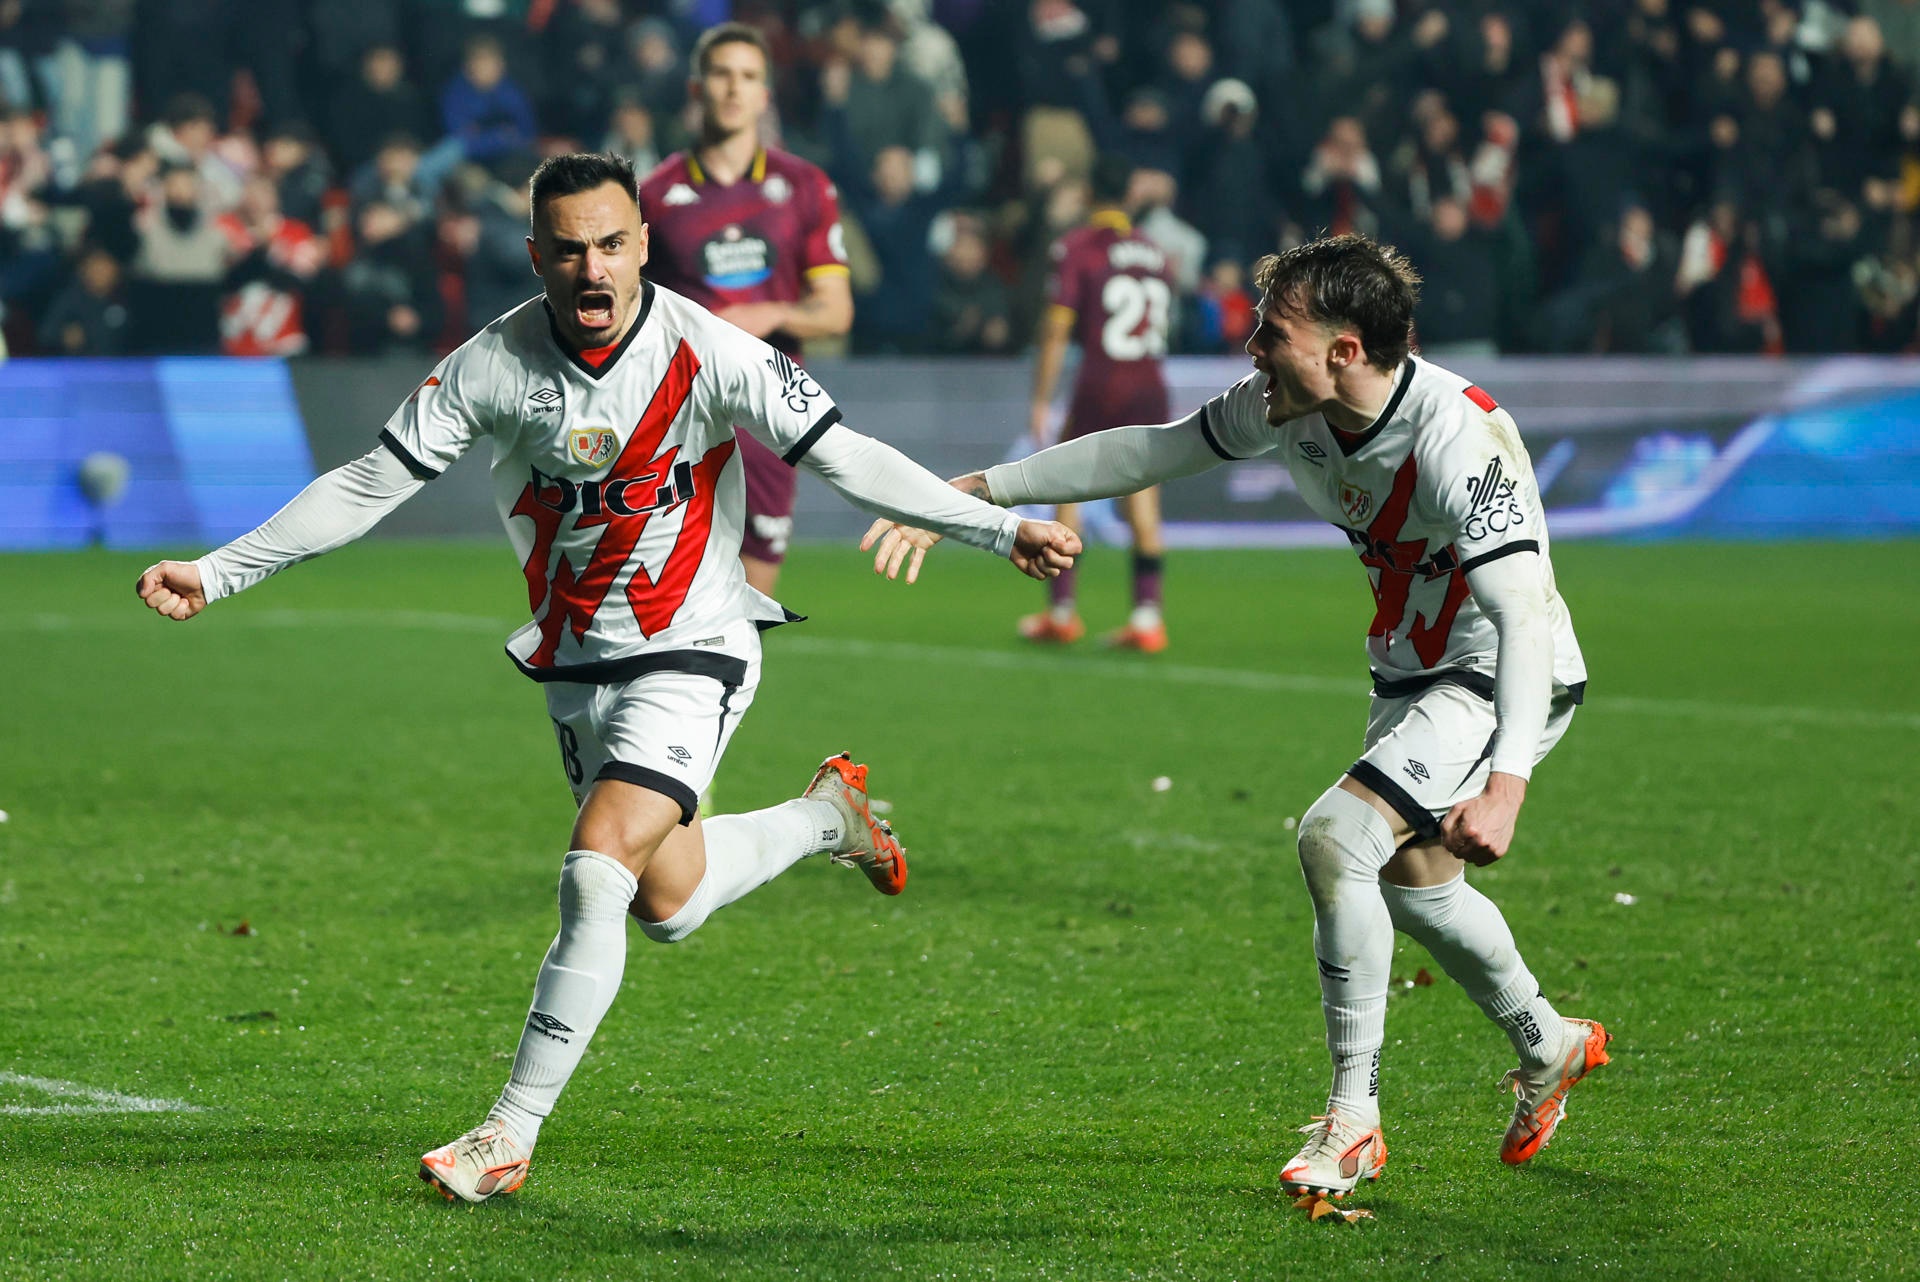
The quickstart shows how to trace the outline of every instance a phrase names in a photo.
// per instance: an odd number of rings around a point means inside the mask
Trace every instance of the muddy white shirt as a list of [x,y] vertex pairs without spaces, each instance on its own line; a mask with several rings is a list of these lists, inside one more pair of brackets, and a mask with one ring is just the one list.
[[745,515],[744,478],[733,425],[749,430],[793,466],[804,462],[843,494],[877,513],[931,527],[1002,556],[1011,550],[1019,518],[961,494],[882,444],[839,426],[840,413],[824,390],[788,357],[673,292],[644,283],[638,319],[616,346],[575,354],[560,338],[540,297],[508,312],[446,358],[394,414],[380,435],[383,449],[321,478],[260,529],[199,561],[210,601],[357,536],[484,438],[491,442],[494,501],[525,576],[531,620],[510,637],[507,649],[522,671],[540,680],[610,681],[650,655],[713,644],[726,625],[744,618],[771,625],[789,617],[780,605],[747,586],[738,555]]

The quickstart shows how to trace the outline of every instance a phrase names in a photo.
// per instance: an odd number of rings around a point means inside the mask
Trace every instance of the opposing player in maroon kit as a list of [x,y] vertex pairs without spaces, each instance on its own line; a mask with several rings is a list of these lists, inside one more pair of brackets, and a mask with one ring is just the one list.
[[918,521],[1006,557],[1038,579],[1065,567],[1080,544],[1063,526],[1026,521],[959,494],[885,444],[849,430],[825,390],[781,353],[641,275],[649,247],[631,167],[617,156],[571,155],[547,159],[531,179],[529,257],[545,288],[453,351],[393,414],[373,451],[320,477],[258,529],[193,562],[163,561],[143,572],[136,589],[148,606],[175,621],[359,536],[477,445],[489,451],[495,506],[524,574],[531,617],[506,643],[517,669],[541,686],[577,811],[559,878],[559,932],[542,963],[507,1085],[481,1125],[423,1156],[419,1173],[447,1195],[475,1202],[516,1189],[525,1177],[537,1136],[623,982],[629,914],[649,940],[682,941],[717,911],[816,853],[860,867],[879,891],[898,894],[907,880],[903,851],[867,804],[866,769],[842,755],[827,759],[799,798],[766,809],[701,821],[696,805],[758,688],[761,630],[788,619],[780,605],[747,585],[738,555],[745,516],[739,428],[872,511]]
[[[764,39],[754,27],[729,21],[705,31],[694,48],[690,89],[701,106],[702,134],[697,146],[664,160],[640,186],[641,207],[650,224],[652,249],[649,276],[798,360],[804,340],[845,334],[852,324],[853,308],[836,192],[823,171],[796,156],[760,145],[758,130],[770,100],[770,61]],[[748,525],[741,550],[750,585],[772,595],[791,533],[796,480],[793,470],[757,441],[740,438],[746,473]]]
[[[1133,168],[1124,158],[1101,156],[1092,175],[1093,206],[1087,224],[1064,235],[1052,250],[1054,264],[1048,287],[1050,305],[1042,326],[1031,400],[1031,430],[1035,447],[1044,446],[1049,408],[1070,341],[1079,343],[1082,357],[1061,439],[1071,440],[1121,426],[1167,420],[1168,394],[1161,362],[1166,352],[1173,291],[1164,251],[1134,231],[1124,204]],[[1108,644],[1154,653],[1166,649],[1167,639],[1161,609],[1163,551],[1157,486],[1121,498],[1121,510],[1132,531],[1132,611],[1126,625],[1106,638]],[[1020,634],[1038,643],[1071,643],[1086,631],[1076,608],[1074,571],[1068,571],[1049,582],[1049,610],[1021,619]],[[1057,513],[1061,522],[1079,531],[1078,505],[1066,504]]]

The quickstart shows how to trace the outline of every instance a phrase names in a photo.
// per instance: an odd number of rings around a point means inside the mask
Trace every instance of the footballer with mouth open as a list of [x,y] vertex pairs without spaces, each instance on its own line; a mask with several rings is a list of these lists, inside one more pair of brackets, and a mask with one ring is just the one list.
[[1080,543],[1064,525],[1026,520],[955,490],[890,447],[848,428],[827,392],[784,354],[642,275],[649,242],[631,166],[618,157],[575,153],[546,160],[531,179],[529,254],[544,291],[496,320],[445,359],[392,416],[372,452],[321,477],[258,529],[192,562],[163,561],[142,573],[136,591],[160,615],[181,621],[283,569],[356,539],[478,443],[489,443],[495,505],[524,574],[531,619],[507,640],[510,659],[542,689],[577,812],[559,878],[559,931],[542,963],[507,1085],[478,1127],[423,1156],[419,1174],[448,1196],[477,1203],[524,1181],[537,1136],[618,990],[625,970],[628,915],[655,942],[682,941],[712,914],[814,853],[860,868],[880,892],[900,894],[908,874],[901,845],[867,804],[867,769],[843,754],[825,760],[799,798],[751,813],[701,820],[696,804],[754,696],[761,670],[760,632],[794,617],[746,582],[739,555],[746,512],[738,424],[792,467],[805,466],[858,506],[989,550],[1039,580],[1069,567]]
[[[1560,741],[1584,695],[1587,671],[1554,577],[1538,485],[1514,421],[1486,391],[1410,351],[1418,277],[1399,253],[1355,234],[1315,240],[1259,262],[1260,323],[1246,345],[1254,372],[1186,417],[1167,425],[1112,428],[951,483],[996,504],[1067,503],[1120,495],[1256,454],[1283,458],[1304,502],[1346,535],[1368,576],[1376,607],[1366,640],[1374,693],[1361,755],[1308,809],[1298,825],[1298,854],[1315,914],[1314,941],[1333,1073],[1326,1111],[1301,1128],[1309,1139],[1280,1172],[1289,1191],[1342,1197],[1363,1179],[1377,1179],[1386,1161],[1377,1087],[1395,929],[1418,940],[1512,1042],[1520,1063],[1506,1078],[1518,1098],[1499,1153],[1510,1166],[1528,1162],[1556,1132],[1569,1090],[1607,1059],[1608,1034],[1598,1022],[1561,1017],[1525,964],[1499,908],[1465,881],[1466,865],[1487,865],[1507,854],[1533,767]],[[862,546],[878,545],[875,570],[914,579],[936,534],[878,522]]]

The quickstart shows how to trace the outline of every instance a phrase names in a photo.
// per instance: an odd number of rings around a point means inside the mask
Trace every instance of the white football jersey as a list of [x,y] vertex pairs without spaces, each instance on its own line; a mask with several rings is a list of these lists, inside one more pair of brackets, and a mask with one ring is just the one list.
[[1469,591],[1466,572],[1491,560],[1524,551],[1536,551],[1552,621],[1555,685],[1572,689],[1586,680],[1586,670],[1567,610],[1555,587],[1542,504],[1531,463],[1513,419],[1482,389],[1423,359],[1410,356],[1396,377],[1395,392],[1377,420],[1357,436],[1337,434],[1318,412],[1276,427],[1267,423],[1263,398],[1267,378],[1258,371],[1210,401],[1200,411],[1201,430],[1215,453],[1232,460],[1280,452],[1303,499],[1314,512],[1344,531],[1368,571],[1377,607],[1366,644],[1377,687],[1443,673],[1477,674],[1491,682],[1498,634]]
[[525,573],[532,620],[512,635],[506,648],[524,673],[542,680],[624,680],[635,663],[663,651],[721,647],[724,627],[745,617],[770,626],[789,617],[780,606],[748,586],[738,557],[745,518],[744,475],[733,426],[740,425],[794,466],[841,414],[822,388],[788,357],[671,291],[643,281],[639,317],[619,345],[576,355],[562,343],[542,296],[506,313],[449,355],[390,419],[380,438],[418,477],[436,476],[483,437],[491,439],[493,488],[499,514]]

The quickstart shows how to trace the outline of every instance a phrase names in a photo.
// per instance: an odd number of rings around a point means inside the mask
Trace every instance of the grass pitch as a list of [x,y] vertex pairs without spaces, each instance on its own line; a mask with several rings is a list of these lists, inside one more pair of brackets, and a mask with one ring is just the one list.
[[[1382,1092],[1392,1159],[1360,1225],[1308,1224],[1275,1183],[1327,1081],[1309,924],[1289,823],[1353,759],[1363,722],[1365,587],[1348,553],[1175,555],[1167,582],[1175,649],[1158,660],[1028,652],[1009,637],[1040,591],[982,556],[944,548],[915,589],[878,583],[847,548],[801,548],[782,595],[814,621],[769,635],[765,682],[721,773],[721,804],[743,810],[793,794],[823,754],[847,746],[869,762],[913,858],[908,894],[885,901],[856,873],[810,860],[669,950],[634,934],[625,987],[543,1137],[526,1189],[498,1205],[448,1207],[414,1177],[417,1154],[472,1125],[503,1081],[553,915],[571,804],[539,694],[499,653],[524,593],[503,548],[394,544],[350,547],[178,627],[140,614],[130,587],[145,558],[114,554],[0,558],[6,732],[0,744],[0,1250],[4,1278],[677,1278],[1896,1277],[1920,1274],[1912,1190],[1920,1180],[1920,860],[1916,860],[1920,545],[1562,547],[1555,558],[1592,667],[1591,701],[1535,781],[1513,856],[1475,881],[1506,908],[1525,954],[1562,1009],[1608,1023],[1615,1062],[1578,1090],[1559,1140],[1521,1171],[1497,1162],[1510,1049],[1451,983],[1395,989]],[[1095,552],[1081,590],[1095,628],[1120,621],[1123,556]],[[1403,942],[1396,974],[1437,966]]]

